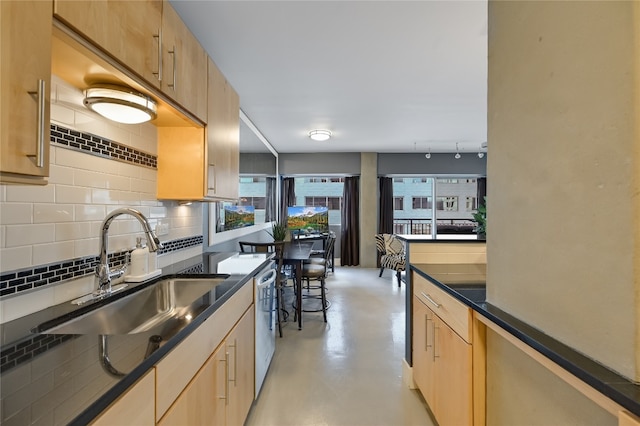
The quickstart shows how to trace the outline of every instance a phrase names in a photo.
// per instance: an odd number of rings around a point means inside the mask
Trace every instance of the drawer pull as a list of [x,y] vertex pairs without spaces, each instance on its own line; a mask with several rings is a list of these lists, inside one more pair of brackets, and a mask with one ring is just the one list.
[[430,320],[430,319],[428,316],[428,314],[425,314],[425,352],[429,350],[427,349],[432,346],[428,344],[428,324]]
[[424,292],[421,292],[422,296],[423,296],[431,303],[437,308],[440,308],[441,306],[441,305],[432,299],[429,294],[425,294]]

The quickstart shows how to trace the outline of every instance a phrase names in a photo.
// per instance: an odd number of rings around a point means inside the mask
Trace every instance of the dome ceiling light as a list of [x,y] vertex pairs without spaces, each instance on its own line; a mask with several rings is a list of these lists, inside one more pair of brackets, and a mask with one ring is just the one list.
[[324,129],[317,129],[315,130],[311,130],[308,134],[309,138],[310,138],[315,141],[325,141],[331,138],[332,132],[328,130]]
[[106,118],[120,123],[129,124],[136,124],[146,122],[157,118],[157,106],[155,101],[149,97],[145,95],[127,87],[112,85],[101,85],[88,88],[85,93],[84,105],[88,108]]

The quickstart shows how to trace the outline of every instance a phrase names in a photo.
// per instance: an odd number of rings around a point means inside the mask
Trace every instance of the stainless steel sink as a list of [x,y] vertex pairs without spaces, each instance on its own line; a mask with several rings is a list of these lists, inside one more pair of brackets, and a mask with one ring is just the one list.
[[34,328],[33,332],[48,334],[100,334],[105,335],[142,333],[153,330],[157,334],[163,336],[170,335],[172,330],[181,329],[227,290],[228,285],[223,285],[226,277],[218,278],[177,278],[161,280],[150,286],[64,322],[50,321]]

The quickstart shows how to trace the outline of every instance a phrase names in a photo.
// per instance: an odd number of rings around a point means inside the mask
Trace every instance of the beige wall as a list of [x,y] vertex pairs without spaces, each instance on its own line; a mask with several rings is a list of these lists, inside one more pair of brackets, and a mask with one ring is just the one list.
[[378,202],[377,157],[377,153],[361,153],[360,198],[360,267],[367,268],[375,268],[377,251],[375,245],[374,236],[377,232]]
[[[640,380],[639,365],[640,211],[639,190],[640,142],[638,82],[640,67],[636,59],[640,51],[638,2],[495,2],[489,4],[488,143],[490,147],[487,170],[488,184],[487,298],[490,302],[633,380]],[[512,356],[490,344],[487,355],[497,366],[517,362]],[[488,411],[501,410],[509,404],[510,395],[501,393],[501,398],[489,395]],[[537,386],[552,388],[555,384],[542,378],[528,385],[533,395]],[[589,412],[579,405],[575,410]]]

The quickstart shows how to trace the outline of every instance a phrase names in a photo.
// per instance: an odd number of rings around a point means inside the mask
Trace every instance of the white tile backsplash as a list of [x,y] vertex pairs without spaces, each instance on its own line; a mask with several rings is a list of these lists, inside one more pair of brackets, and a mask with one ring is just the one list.
[[17,247],[21,246],[52,242],[55,241],[55,224],[51,223],[45,224],[12,225],[7,225],[6,234],[6,247]]
[[[194,204],[187,210],[173,202],[156,200],[157,169],[101,157],[53,144],[51,148],[49,185],[44,186],[0,185],[0,273],[75,258],[98,255],[101,224],[106,214],[119,207],[135,207],[149,218],[152,227],[159,223],[169,224],[169,234],[158,237],[163,241],[202,235],[202,204]],[[153,124],[123,125],[111,122],[86,109],[82,104],[82,93],[54,75],[52,82],[51,122],[70,129],[96,135],[156,156],[157,129]],[[93,291],[93,276],[55,285],[49,285],[13,296],[0,298],[0,321],[4,322]],[[142,228],[134,218],[118,217],[110,226],[109,253],[133,248],[136,236],[142,236]],[[166,265],[200,254],[203,246],[175,251],[158,256],[158,264]]]
[[55,202],[55,185],[38,186],[12,185],[8,185],[6,188],[6,202]]
[[33,223],[48,223],[71,222],[74,220],[74,204],[37,204],[33,204]]
[[2,205],[2,209],[0,215],[0,224],[6,225],[23,224],[31,223],[33,219],[33,204],[27,203],[6,203]]

